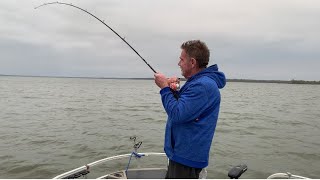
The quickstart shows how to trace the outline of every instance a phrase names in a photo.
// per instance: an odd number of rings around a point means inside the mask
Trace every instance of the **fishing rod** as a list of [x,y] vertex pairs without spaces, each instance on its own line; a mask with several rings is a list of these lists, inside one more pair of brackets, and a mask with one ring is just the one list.
[[102,23],[106,26],[114,33],[124,42],[137,54],[150,69],[155,73],[156,73],[156,72],[148,62],[147,64],[147,62],[132,46],[124,39],[126,38],[121,37],[118,33],[105,23],[105,22],[94,15],[86,10],[79,7],[70,3],[69,5],[69,3],[57,2],[52,2],[48,3],[45,3],[39,6],[35,7],[35,9],[39,8],[43,6],[55,4],[65,5],[73,7],[78,9],[90,15]]

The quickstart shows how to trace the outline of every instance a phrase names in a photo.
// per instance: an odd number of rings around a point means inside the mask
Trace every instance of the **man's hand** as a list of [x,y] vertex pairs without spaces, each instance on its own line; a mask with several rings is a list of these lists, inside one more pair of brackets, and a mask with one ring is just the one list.
[[160,73],[155,73],[154,75],[155,79],[155,83],[158,84],[156,85],[162,89],[169,86],[168,80],[166,76],[164,74]]
[[173,90],[176,91],[180,88],[179,85],[180,85],[180,81],[179,78],[175,77],[167,78],[162,74],[160,73],[156,73],[155,75],[154,73],[155,81],[155,82],[161,89],[168,86]]
[[172,77],[168,79],[168,83],[170,88],[175,91],[177,91],[180,87],[180,82],[179,78],[175,77]]

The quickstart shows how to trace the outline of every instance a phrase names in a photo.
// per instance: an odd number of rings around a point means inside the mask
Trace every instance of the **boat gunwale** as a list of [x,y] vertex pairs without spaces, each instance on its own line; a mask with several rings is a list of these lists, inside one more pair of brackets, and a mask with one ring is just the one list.
[[[74,169],[56,176],[52,179],[61,179],[65,177],[69,176],[82,171],[100,164],[110,161],[124,158],[129,157],[133,154],[131,153],[129,154],[125,154],[113,156],[98,160],[88,164]],[[146,152],[148,153],[136,153],[143,156],[166,156],[166,154],[164,153],[150,152]]]

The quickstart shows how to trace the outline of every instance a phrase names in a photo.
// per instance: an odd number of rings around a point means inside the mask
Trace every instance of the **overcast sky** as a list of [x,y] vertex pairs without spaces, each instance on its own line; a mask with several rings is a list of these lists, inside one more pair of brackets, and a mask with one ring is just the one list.
[[[178,65],[181,42],[192,39],[199,39],[206,42],[211,52],[210,64],[218,64],[219,68],[230,78],[289,80],[293,79],[310,80],[320,81],[320,0],[314,0],[147,0],[69,0],[60,2],[71,3],[87,10],[103,20],[129,42],[147,61],[155,70],[164,73],[168,76],[181,76]],[[25,75],[58,76],[115,77],[153,77],[153,73],[133,51],[117,36],[99,21],[79,10],[71,7],[57,4],[45,6],[38,9],[33,8],[44,3],[53,1],[33,0],[0,0],[0,74]]]

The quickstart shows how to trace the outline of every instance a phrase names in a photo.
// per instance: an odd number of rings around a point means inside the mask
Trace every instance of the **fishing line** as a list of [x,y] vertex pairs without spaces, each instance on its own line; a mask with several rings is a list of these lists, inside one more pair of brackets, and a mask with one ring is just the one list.
[[109,26],[102,20],[97,17],[91,13],[86,10],[79,7],[70,3],[69,5],[69,3],[57,2],[51,2],[49,3],[45,3],[39,6],[35,7],[35,9],[39,8],[43,6],[55,4],[65,5],[73,7],[78,9],[90,15],[102,23],[106,26],[114,33],[124,42],[137,54],[150,69],[155,73],[157,72],[151,67],[151,66],[131,45],[123,38],[114,30]]

